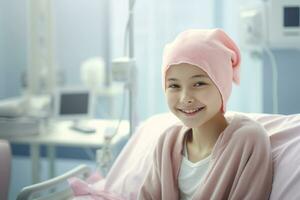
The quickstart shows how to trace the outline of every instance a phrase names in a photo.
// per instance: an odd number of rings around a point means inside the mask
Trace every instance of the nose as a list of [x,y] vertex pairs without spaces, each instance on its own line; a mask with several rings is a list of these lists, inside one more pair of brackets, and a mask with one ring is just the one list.
[[190,104],[194,102],[194,99],[192,98],[185,98],[181,101],[184,103]]
[[182,95],[181,102],[185,104],[191,104],[195,101],[194,100],[193,96],[188,93],[189,92],[184,92]]

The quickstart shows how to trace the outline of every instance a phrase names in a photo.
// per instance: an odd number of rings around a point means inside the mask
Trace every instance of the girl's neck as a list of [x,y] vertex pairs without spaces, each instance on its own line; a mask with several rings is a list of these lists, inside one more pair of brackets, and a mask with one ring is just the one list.
[[225,117],[224,117],[223,113],[218,113],[210,120],[204,124],[200,127],[194,128],[192,130],[192,134],[188,136],[187,144],[190,150],[191,150],[195,153],[199,153],[204,155],[209,154],[210,154],[219,136],[225,129],[228,125],[228,122],[227,122]]

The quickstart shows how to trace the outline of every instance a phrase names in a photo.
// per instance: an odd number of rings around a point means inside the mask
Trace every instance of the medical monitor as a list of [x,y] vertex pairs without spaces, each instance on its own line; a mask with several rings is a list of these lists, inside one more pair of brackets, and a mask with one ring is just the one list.
[[55,103],[54,108],[55,106],[55,112],[54,117],[58,119],[80,120],[81,119],[88,118],[92,117],[93,99],[92,93],[87,89],[81,88],[59,88],[61,89],[57,89],[55,96]]

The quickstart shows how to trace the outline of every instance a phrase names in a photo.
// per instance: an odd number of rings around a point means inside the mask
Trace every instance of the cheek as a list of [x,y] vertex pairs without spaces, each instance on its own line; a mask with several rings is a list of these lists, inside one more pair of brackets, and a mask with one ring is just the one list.
[[209,104],[207,103],[211,102],[212,98],[213,98],[213,94],[211,90],[207,89],[204,89],[200,90],[195,90],[194,95],[195,99],[198,99],[196,100],[203,102],[201,103]]
[[208,105],[221,105],[222,103],[221,96],[218,90],[217,90],[213,88],[209,88],[209,89],[201,91],[202,92],[198,92],[197,97],[199,99],[204,103]]
[[176,95],[168,93],[166,93],[166,100],[169,107],[170,108],[171,108],[176,104],[177,100],[177,99]]
[[208,96],[207,94],[207,98],[209,98],[209,100],[210,104],[215,105],[213,106],[217,108],[221,107],[222,103],[221,95],[220,94],[218,90],[213,90],[215,91],[211,91],[209,94]]

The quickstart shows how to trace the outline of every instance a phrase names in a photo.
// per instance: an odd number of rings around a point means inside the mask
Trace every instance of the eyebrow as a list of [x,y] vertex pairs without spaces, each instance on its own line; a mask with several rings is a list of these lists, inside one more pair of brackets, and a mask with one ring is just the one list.
[[[201,74],[197,75],[195,75],[190,78],[209,78],[205,75]],[[176,81],[179,79],[173,78],[169,78],[168,81]]]

